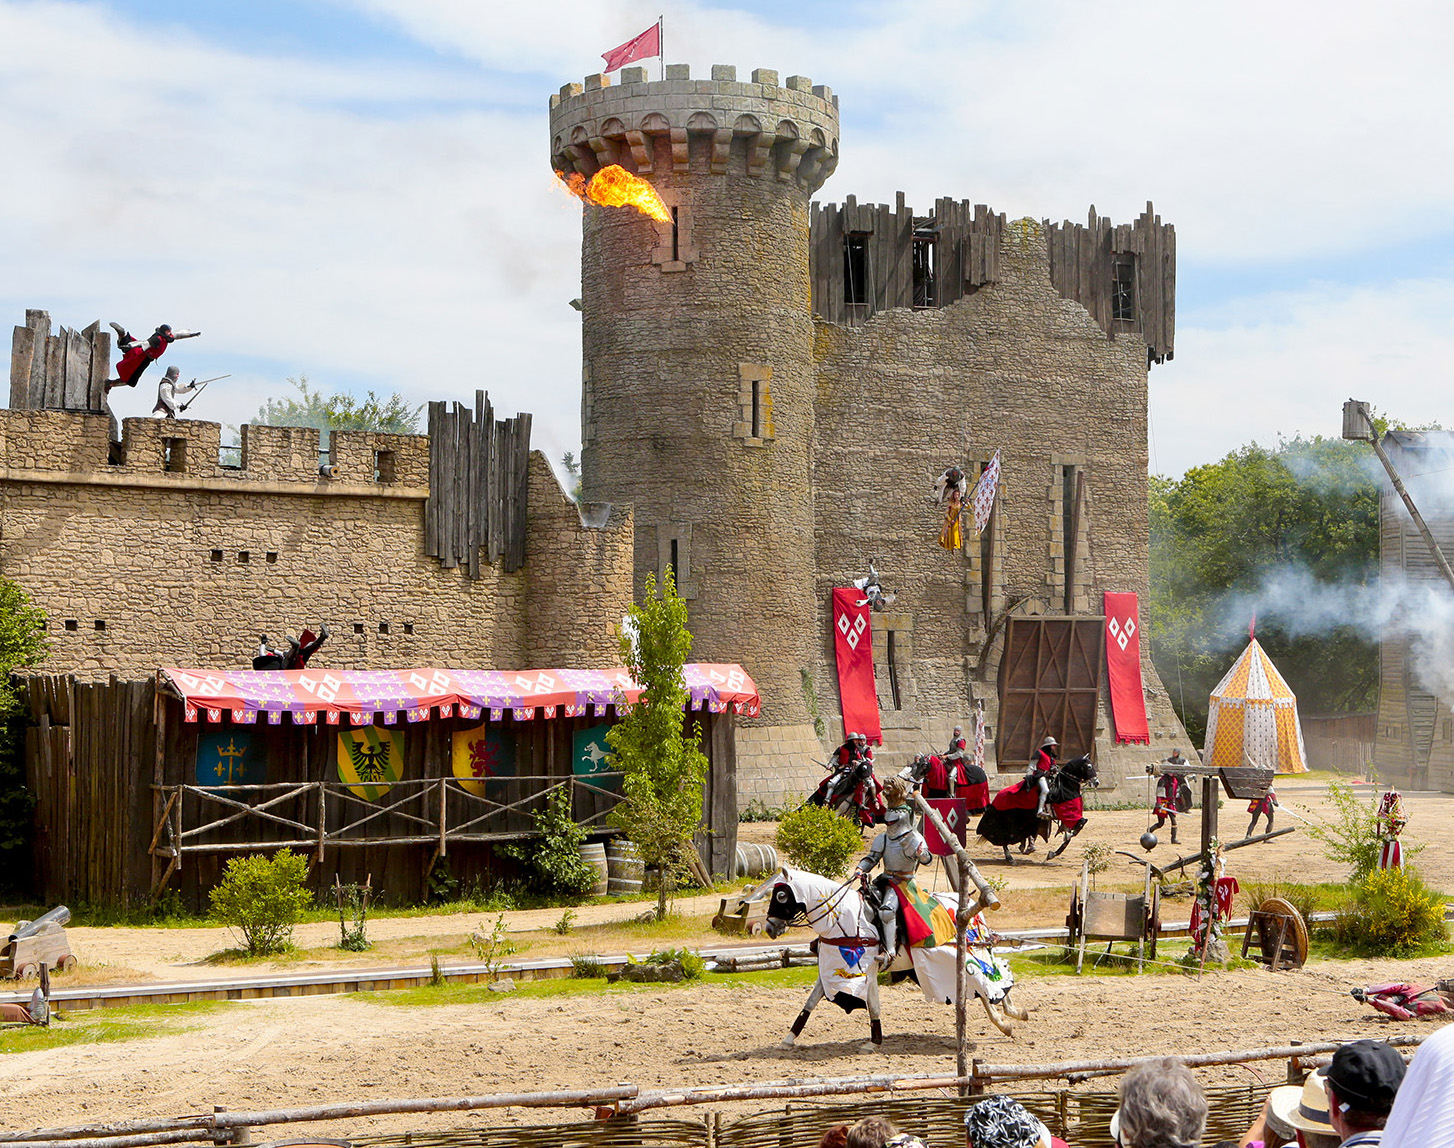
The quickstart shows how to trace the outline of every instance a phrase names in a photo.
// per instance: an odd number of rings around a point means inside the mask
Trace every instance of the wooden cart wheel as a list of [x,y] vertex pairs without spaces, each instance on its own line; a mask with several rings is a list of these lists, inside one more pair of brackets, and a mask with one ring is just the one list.
[[59,971],[68,971],[74,968],[76,964],[76,959],[73,955],[68,953],[58,959],[56,967]]
[[38,968],[34,963],[21,966],[18,968],[15,975],[19,979],[23,979],[38,974]]
[[[1293,968],[1301,968],[1306,961],[1309,950],[1309,935],[1305,920],[1296,908],[1284,898],[1276,897],[1265,901],[1258,907],[1255,922],[1255,935],[1262,962],[1273,969],[1273,962],[1278,959],[1277,951],[1280,933],[1282,942],[1279,963],[1286,962]],[[1281,924],[1285,919],[1287,926],[1284,934]]]

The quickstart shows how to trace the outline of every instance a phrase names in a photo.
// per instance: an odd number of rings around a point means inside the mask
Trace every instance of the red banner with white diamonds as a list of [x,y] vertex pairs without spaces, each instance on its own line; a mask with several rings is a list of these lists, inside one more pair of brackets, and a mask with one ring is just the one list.
[[1137,596],[1134,592],[1105,592],[1103,606],[1106,622],[1106,647],[1109,694],[1116,743],[1150,744],[1143,685],[1140,649],[1140,629]]
[[856,587],[833,589],[832,612],[840,697],[845,734],[862,733],[873,744],[881,743],[882,736],[873,665],[870,606]]

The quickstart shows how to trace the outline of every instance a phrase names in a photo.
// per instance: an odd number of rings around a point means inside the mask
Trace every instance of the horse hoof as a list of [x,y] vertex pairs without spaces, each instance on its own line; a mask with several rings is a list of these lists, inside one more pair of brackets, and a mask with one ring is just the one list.
[[783,1049],[791,1049],[795,1047],[795,1038],[790,1035],[784,1038],[780,1042],[779,1047]]
[[873,1053],[882,1051],[882,1046],[869,1041],[861,1045],[859,1051],[862,1053]]

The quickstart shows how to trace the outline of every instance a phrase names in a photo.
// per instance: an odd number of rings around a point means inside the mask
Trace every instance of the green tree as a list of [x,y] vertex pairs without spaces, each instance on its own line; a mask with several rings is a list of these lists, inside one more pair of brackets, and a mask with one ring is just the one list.
[[635,625],[623,626],[621,645],[623,659],[643,691],[629,713],[606,733],[612,752],[608,760],[610,768],[622,771],[623,798],[609,818],[635,844],[644,864],[661,872],[656,918],[664,919],[669,885],[682,869],[701,819],[707,759],[700,749],[701,723],[687,734],[684,718],[687,691],[682,669],[692,645],[685,602],[677,595],[673,573],[669,568],[659,590],[654,575],[647,576],[643,602],[632,607],[629,617]]
[[311,385],[306,374],[286,380],[298,391],[297,396],[267,399],[251,422],[262,425],[312,427],[324,432],[323,441],[325,448],[331,431],[372,431],[402,434],[418,433],[422,405],[411,407],[400,393],[396,393],[381,401],[373,391],[368,391],[366,400],[361,401],[346,393],[325,394]]
[[573,451],[566,451],[562,457],[561,462],[567,477],[567,492],[573,501],[580,503],[582,496],[582,483],[580,465]]
[[1269,448],[1251,444],[1212,464],[1190,469],[1179,482],[1153,476],[1150,487],[1151,579],[1146,619],[1153,660],[1193,740],[1204,738],[1208,695],[1245,641],[1250,613],[1257,610],[1257,636],[1287,678],[1305,712],[1345,712],[1371,708],[1377,703],[1377,641],[1356,626],[1326,615],[1312,628],[1306,621],[1309,603],[1331,589],[1348,602],[1377,577],[1379,480],[1369,445],[1335,439],[1298,437]]
[[0,887],[17,887],[24,883],[29,868],[27,859],[34,797],[26,787],[21,750],[24,742],[22,708],[18,690],[11,682],[11,674],[22,668],[38,664],[45,658],[49,648],[45,632],[46,616],[13,581],[0,579]]

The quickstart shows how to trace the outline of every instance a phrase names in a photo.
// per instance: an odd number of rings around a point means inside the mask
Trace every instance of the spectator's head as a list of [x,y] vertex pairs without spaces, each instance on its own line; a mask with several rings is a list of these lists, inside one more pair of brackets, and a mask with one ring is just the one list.
[[1273,1115],[1294,1129],[1299,1144],[1304,1148],[1337,1148],[1342,1139],[1330,1124],[1328,1098],[1325,1085],[1325,1070],[1320,1069],[1310,1075],[1293,1101],[1288,1098],[1292,1089],[1275,1089],[1272,1101]]
[[846,1138],[846,1148],[881,1148],[896,1135],[898,1131],[892,1123],[880,1117],[866,1117],[849,1128]]
[[1196,1148],[1200,1143],[1205,1126],[1208,1108],[1202,1088],[1190,1071],[1176,1059],[1166,1058],[1141,1065],[1123,1078],[1119,1091],[1119,1107],[1112,1120],[1111,1134],[1121,1148]]
[[849,1128],[848,1124],[839,1124],[825,1132],[820,1140],[819,1148],[847,1148],[847,1144]]
[[1402,1057],[1386,1042],[1363,1039],[1343,1045],[1335,1052],[1326,1073],[1330,1122],[1342,1140],[1358,1132],[1384,1128],[1406,1070]]
[[970,1106],[965,1115],[966,1148],[1050,1148],[1050,1134],[1043,1124],[1018,1102],[1006,1095],[995,1095]]

